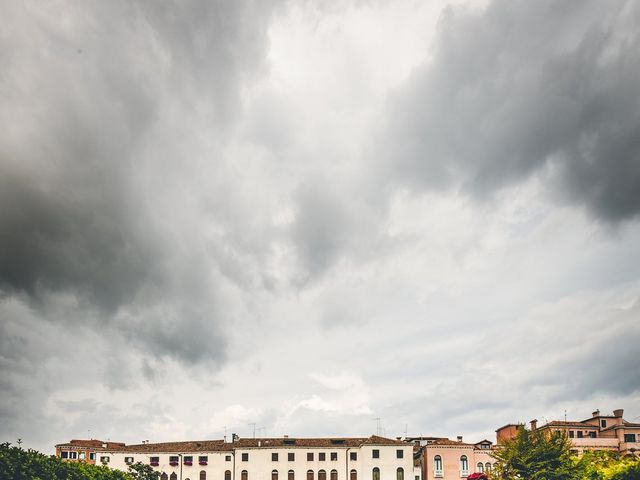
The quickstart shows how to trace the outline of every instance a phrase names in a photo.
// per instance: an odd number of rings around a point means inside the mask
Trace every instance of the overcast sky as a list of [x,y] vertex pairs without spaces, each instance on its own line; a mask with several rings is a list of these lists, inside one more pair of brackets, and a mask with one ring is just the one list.
[[464,435],[466,440],[494,439],[494,429],[508,422],[588,417],[593,409],[624,408],[627,421],[640,417],[640,3],[629,0],[459,0],[225,0],[194,2],[2,1],[0,47],[0,439],[51,452],[55,443],[88,437],[129,442],[221,438],[225,431],[261,436],[370,435],[379,416],[384,435]]

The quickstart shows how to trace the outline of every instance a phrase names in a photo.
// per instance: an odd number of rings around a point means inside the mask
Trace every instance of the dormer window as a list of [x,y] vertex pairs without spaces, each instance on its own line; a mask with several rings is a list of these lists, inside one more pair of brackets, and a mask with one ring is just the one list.
[[601,419],[600,424],[601,424],[601,428],[606,428],[607,426],[607,421],[605,419]]

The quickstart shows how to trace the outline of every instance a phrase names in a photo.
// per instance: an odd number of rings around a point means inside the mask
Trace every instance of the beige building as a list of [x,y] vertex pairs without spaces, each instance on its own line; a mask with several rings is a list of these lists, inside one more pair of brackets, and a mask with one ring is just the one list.
[[[564,432],[571,441],[574,452],[581,453],[587,450],[603,450],[616,451],[625,454],[640,454],[640,423],[632,423],[623,419],[623,409],[613,410],[613,415],[601,415],[599,410],[594,411],[591,417],[581,421],[553,420],[541,426],[537,426],[537,420],[532,420],[529,427],[533,430],[537,429],[548,432]],[[518,428],[524,428],[523,424],[517,425],[511,424],[500,428],[496,432],[498,444],[507,439],[515,437]]]
[[98,453],[111,449],[120,447],[125,445],[124,443],[112,442],[105,442],[101,440],[93,439],[87,440],[73,439],[70,442],[56,445],[56,456],[65,460],[72,461],[76,461],[95,464]]
[[135,445],[119,445],[99,452],[97,462],[115,469],[126,471],[129,465],[138,462],[151,465],[155,470],[160,471],[162,480],[384,480],[421,480],[419,469],[417,479],[414,469],[413,446],[401,441],[375,436],[364,438],[267,438],[243,439],[233,436],[233,441],[217,440],[161,443],[147,443]]

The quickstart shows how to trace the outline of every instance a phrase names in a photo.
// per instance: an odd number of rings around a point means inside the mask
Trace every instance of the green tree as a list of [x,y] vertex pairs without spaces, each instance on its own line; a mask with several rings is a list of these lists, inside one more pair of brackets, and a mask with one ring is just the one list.
[[502,480],[568,480],[575,479],[575,463],[571,455],[571,445],[565,434],[558,432],[544,432],[540,430],[531,431],[521,428],[515,438],[504,443],[494,454],[497,461],[492,477]]
[[149,465],[138,462],[137,463],[130,465],[128,471],[130,476],[135,480],[158,480],[160,476],[160,473],[156,471]]

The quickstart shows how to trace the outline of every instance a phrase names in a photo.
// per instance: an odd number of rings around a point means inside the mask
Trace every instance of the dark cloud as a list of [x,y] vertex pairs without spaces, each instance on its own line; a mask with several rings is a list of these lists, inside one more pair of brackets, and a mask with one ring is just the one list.
[[607,3],[547,0],[536,2],[495,0],[482,12],[450,8],[442,16],[432,60],[416,70],[408,82],[391,100],[385,121],[385,132],[379,145],[384,165],[384,174],[418,189],[460,187],[478,197],[484,197],[537,173],[544,174],[562,200],[583,205],[598,218],[615,221],[633,218],[640,212],[640,112],[637,79],[640,75],[640,9],[634,1],[616,1]]

